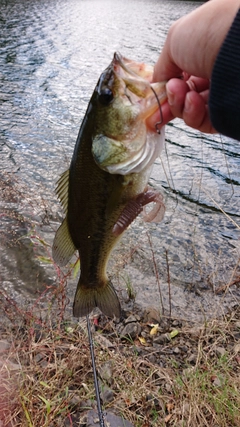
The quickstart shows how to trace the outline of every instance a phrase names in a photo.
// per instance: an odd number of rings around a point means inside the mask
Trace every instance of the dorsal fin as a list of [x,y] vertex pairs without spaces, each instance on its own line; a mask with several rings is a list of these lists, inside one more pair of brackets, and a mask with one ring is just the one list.
[[69,178],[69,169],[63,173],[57,182],[56,193],[59,199],[64,210],[65,214],[67,214],[68,208],[68,198]]

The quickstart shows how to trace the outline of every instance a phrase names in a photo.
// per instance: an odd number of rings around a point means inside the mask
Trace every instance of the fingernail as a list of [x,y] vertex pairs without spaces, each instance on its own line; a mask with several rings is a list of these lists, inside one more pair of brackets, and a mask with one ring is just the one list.
[[168,103],[171,107],[174,103],[174,95],[172,91],[170,90],[169,89],[167,85],[166,87],[168,102]]

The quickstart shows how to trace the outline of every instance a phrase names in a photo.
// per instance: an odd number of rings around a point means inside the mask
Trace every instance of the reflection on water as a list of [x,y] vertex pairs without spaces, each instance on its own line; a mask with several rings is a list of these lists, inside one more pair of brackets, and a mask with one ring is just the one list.
[[[71,157],[79,127],[89,99],[100,73],[110,62],[113,52],[117,50],[130,58],[151,63],[155,62],[170,24],[179,17],[198,6],[197,2],[147,0],[113,1],[102,0],[52,0],[48,1],[26,0],[1,1],[0,18],[1,25],[0,46],[0,146],[1,156],[0,160],[1,186],[12,176],[14,191],[22,194],[15,203],[5,198],[1,201],[2,213],[0,227],[1,241],[6,243],[14,226],[18,237],[29,232],[29,225],[24,228],[10,218],[13,211],[30,223],[39,224],[48,213],[52,226],[43,225],[44,238],[51,243],[53,238],[52,227],[56,229],[60,208],[54,195],[55,183],[61,171],[67,168]],[[179,119],[166,127],[166,151],[154,167],[151,183],[155,188],[162,188],[166,199],[167,211],[164,221],[159,225],[152,224],[145,226],[139,217],[123,241],[123,245],[131,242],[133,246],[138,242],[138,248],[132,258],[135,265],[149,273],[153,262],[146,231],[150,232],[156,261],[161,277],[166,278],[166,249],[168,254],[172,280],[175,284],[187,284],[191,287],[207,287],[228,282],[239,257],[239,237],[236,223],[239,223],[239,143],[224,137],[200,134],[184,126]],[[8,283],[11,269],[11,284],[19,293],[19,266],[12,251],[8,253],[4,244],[1,250],[2,267],[0,271],[1,281]],[[33,276],[28,284],[25,276],[21,276],[22,288],[32,289]],[[45,279],[37,270],[38,282],[48,283],[51,272],[47,271]],[[24,249],[24,265],[32,257]]]

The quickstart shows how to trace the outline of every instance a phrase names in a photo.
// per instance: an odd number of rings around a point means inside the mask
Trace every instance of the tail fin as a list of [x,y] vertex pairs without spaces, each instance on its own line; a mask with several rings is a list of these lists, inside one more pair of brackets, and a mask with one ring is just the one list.
[[76,317],[80,317],[85,316],[91,312],[96,306],[106,315],[110,317],[117,316],[115,317],[120,318],[121,312],[121,308],[119,300],[114,288],[109,280],[106,285],[101,287],[87,288],[82,285],[79,280],[77,288],[75,295],[73,307],[73,315]]

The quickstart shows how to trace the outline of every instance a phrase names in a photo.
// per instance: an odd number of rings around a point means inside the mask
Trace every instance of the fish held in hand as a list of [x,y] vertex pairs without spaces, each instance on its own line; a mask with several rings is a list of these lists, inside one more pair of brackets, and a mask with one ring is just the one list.
[[153,163],[160,153],[164,142],[164,129],[160,135],[148,129],[147,120],[166,99],[165,83],[151,83],[153,68],[145,64],[132,61],[115,52],[112,62],[101,75],[91,98],[79,132],[69,170],[62,175],[57,186],[57,193],[65,211],[66,217],[56,233],[53,245],[53,257],[56,263],[62,266],[67,264],[77,249],[79,253],[81,270],[74,301],[73,312],[74,316],[81,317],[91,312],[94,307],[98,307],[105,315],[120,317],[120,304],[115,290],[107,276],[107,264],[112,251],[124,231],[149,202],[155,202],[155,209],[146,215],[146,221],[161,220],[165,212],[162,196],[147,186]]

